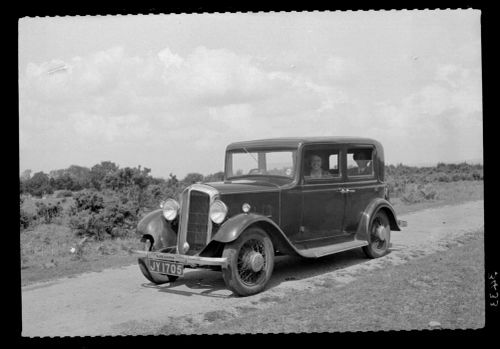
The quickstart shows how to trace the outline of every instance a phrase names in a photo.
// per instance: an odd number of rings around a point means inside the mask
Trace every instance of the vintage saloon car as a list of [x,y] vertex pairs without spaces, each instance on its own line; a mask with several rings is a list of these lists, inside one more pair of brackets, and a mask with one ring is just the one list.
[[387,185],[384,181],[384,154],[382,145],[377,141],[365,138],[335,137],[309,138],[279,138],[232,143],[226,148],[224,178],[223,182],[195,183],[185,189],[177,199],[170,198],[160,204],[161,208],[148,214],[139,222],[137,232],[146,246],[138,260],[143,275],[153,283],[173,282],[183,274],[184,268],[208,268],[222,271],[223,278],[228,288],[240,296],[255,294],[264,289],[272,274],[275,255],[286,254],[314,258],[361,247],[369,258],[384,256],[389,250],[391,230],[398,230],[406,223],[396,219],[396,215],[389,201]]

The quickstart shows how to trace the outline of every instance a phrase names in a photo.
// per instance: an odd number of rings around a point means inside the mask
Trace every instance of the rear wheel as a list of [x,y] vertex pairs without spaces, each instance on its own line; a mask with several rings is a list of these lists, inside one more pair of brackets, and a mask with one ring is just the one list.
[[[151,282],[155,284],[163,284],[169,282],[173,282],[177,280],[178,276],[168,275],[164,275],[150,272],[147,266],[147,257],[139,257],[138,262],[140,269],[144,276]],[[143,249],[145,251],[152,251],[152,247],[151,240],[147,239],[144,244]]]
[[245,230],[238,239],[225,245],[222,257],[226,257],[228,263],[226,267],[222,269],[223,278],[228,288],[236,294],[240,296],[248,296],[262,291],[266,286],[271,276],[274,265],[274,251],[272,242],[265,231],[256,227]]
[[382,211],[378,211],[374,217],[370,225],[369,232],[369,245],[363,247],[363,250],[369,258],[376,258],[381,257],[388,253],[389,248],[390,244],[390,227],[389,220],[386,214]]

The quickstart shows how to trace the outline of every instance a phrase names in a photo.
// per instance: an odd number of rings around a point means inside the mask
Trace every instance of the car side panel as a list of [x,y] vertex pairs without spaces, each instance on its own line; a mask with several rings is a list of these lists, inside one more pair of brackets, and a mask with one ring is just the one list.
[[220,195],[220,199],[228,206],[228,216],[231,217],[236,216],[242,213],[242,204],[246,203],[251,206],[250,213],[265,216],[269,218],[279,225],[280,223],[280,191],[275,189],[270,189],[266,190],[261,190],[257,192],[224,193],[223,191]]
[[362,182],[352,183],[346,182],[344,187],[352,191],[345,194],[346,200],[346,206],[343,230],[350,234],[356,233],[360,220],[364,212],[366,212],[367,206],[374,200],[378,198],[383,198],[385,185],[374,180],[361,183]]
[[281,203],[280,207],[281,217],[281,222],[280,227],[289,239],[293,240],[296,235],[299,234],[299,231],[303,213],[302,198],[302,193],[301,188],[297,186],[297,187],[282,190],[281,195]]
[[334,237],[342,235],[342,227],[345,205],[345,195],[340,192],[343,183],[329,183],[324,185],[304,185],[302,189],[303,206],[302,225],[303,231],[291,241],[297,242]]

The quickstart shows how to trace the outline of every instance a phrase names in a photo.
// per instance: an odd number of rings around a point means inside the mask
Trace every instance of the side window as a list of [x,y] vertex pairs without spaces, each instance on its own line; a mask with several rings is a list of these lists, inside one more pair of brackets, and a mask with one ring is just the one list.
[[347,156],[347,173],[348,177],[373,177],[374,173],[373,162],[373,148],[366,147],[368,148],[358,148],[348,149]]
[[305,182],[320,182],[337,179],[341,178],[340,167],[340,153],[339,149],[328,149],[323,146],[322,148],[315,147],[312,149],[308,149],[304,152],[303,167],[303,171]]
[[336,153],[330,154],[328,164],[329,162],[328,170],[331,175],[334,176],[338,177],[340,174],[340,159],[338,151]]

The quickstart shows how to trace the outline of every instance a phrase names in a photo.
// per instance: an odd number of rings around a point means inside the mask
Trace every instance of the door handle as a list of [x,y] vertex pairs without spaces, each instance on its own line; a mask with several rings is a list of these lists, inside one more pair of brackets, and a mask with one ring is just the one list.
[[356,191],[352,189],[342,188],[338,190],[340,191],[339,192],[343,194],[352,193]]
[[350,189],[345,189],[346,194],[347,193],[351,193],[356,192],[356,190]]

